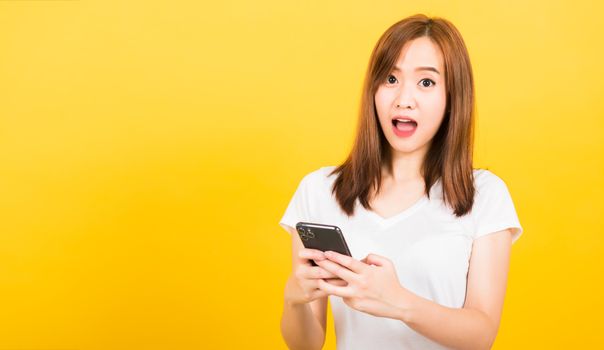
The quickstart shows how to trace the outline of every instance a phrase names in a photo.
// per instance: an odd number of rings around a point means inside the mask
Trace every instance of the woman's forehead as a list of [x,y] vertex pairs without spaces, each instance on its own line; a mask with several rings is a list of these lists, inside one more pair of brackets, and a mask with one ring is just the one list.
[[427,70],[421,68],[428,67],[433,67],[442,75],[444,72],[444,61],[440,48],[427,37],[420,37],[405,44],[402,49],[393,68],[395,70],[412,73],[418,70]]

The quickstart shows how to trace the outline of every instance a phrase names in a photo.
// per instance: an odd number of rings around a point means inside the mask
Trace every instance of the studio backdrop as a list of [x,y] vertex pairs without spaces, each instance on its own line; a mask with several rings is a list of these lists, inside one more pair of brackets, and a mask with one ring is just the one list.
[[[342,163],[351,148],[356,125],[362,81],[373,46],[388,25],[415,13],[446,17],[456,25],[466,41],[474,70],[477,106],[474,166],[491,170],[507,183],[525,233],[513,246],[506,299],[495,349],[586,349],[600,347],[604,289],[601,276],[604,250],[604,134],[602,5],[592,1],[217,1],[213,2],[117,1],[9,1],[0,1],[0,311],[0,349],[286,349],[279,330],[284,284],[291,270],[291,237],[277,224],[302,176],[318,168]],[[335,349],[334,327],[329,313],[326,349]]]

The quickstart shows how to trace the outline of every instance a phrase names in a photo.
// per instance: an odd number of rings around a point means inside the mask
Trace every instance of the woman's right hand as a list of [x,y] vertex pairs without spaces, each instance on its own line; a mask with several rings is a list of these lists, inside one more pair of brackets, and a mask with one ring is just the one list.
[[332,284],[341,286],[345,286],[347,283],[332,273],[319,266],[315,266],[311,264],[311,260],[319,261],[325,259],[323,252],[315,249],[301,248],[298,252],[298,256],[294,258],[293,270],[286,284],[285,293],[285,301],[293,305],[308,303],[319,298],[326,297],[326,293],[318,288],[318,279],[323,279]]

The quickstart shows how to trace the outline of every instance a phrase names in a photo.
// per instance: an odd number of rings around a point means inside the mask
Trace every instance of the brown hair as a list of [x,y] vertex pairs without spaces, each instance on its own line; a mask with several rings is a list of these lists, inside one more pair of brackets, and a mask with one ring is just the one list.
[[440,127],[432,139],[421,169],[428,198],[433,184],[441,178],[444,201],[453,209],[456,216],[463,216],[471,210],[474,200],[474,192],[472,158],[474,131],[474,87],[472,70],[468,52],[461,35],[451,22],[445,19],[436,17],[430,18],[423,14],[416,14],[394,24],[383,33],[375,46],[371,55],[362,90],[358,124],[354,145],[347,159],[329,174],[338,174],[332,189],[342,210],[349,216],[353,215],[356,198],[366,209],[370,209],[369,197],[372,186],[379,190],[382,179],[382,165],[390,166],[390,146],[380,126],[375,106],[374,96],[378,88],[393,68],[404,44],[419,37],[428,37],[441,49],[444,58],[445,84],[447,93],[446,112]]

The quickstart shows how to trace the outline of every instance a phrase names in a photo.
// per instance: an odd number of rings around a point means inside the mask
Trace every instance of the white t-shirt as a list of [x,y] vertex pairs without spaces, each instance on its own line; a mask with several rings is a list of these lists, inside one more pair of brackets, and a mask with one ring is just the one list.
[[[440,179],[430,189],[430,199],[425,195],[410,207],[396,215],[386,218],[364,208],[357,199],[354,215],[349,218],[340,208],[332,193],[332,185],[337,175],[327,176],[336,166],[327,166],[309,173],[300,182],[279,224],[287,230],[286,226],[294,227],[299,221],[340,226],[353,258],[360,260],[372,253],[387,257],[393,262],[401,285],[412,292],[442,305],[454,308],[462,308],[465,300],[467,276],[473,240],[479,237],[512,227],[514,243],[523,231],[519,222],[514,205],[506,185],[500,178],[488,170],[474,169],[476,194],[473,208],[470,213],[460,218],[456,217],[450,208],[444,206]],[[377,317],[352,309],[344,303],[341,297],[330,295],[329,299],[335,324],[336,340],[338,350],[364,349],[447,349],[441,345],[416,332],[401,321],[383,317]]]

